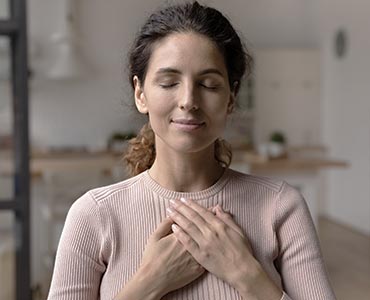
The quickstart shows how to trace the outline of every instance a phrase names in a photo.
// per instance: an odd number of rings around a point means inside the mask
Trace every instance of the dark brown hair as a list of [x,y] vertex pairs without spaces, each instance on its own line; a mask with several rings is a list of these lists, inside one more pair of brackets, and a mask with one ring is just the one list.
[[[129,54],[129,79],[133,87],[133,77],[137,76],[141,85],[144,85],[146,74],[154,43],[173,33],[192,32],[200,34],[208,38],[215,43],[224,57],[225,63],[228,73],[229,84],[232,91],[236,94],[240,87],[240,83],[242,78],[246,72],[250,73],[252,60],[242,43],[238,35],[226,17],[217,10],[213,8],[201,5],[196,1],[194,2],[174,5],[169,6],[154,13],[150,16],[139,32],[135,40],[132,48]],[[136,175],[151,167],[155,158],[155,152],[154,135],[148,123],[142,129],[136,138],[130,140],[128,151],[124,159],[132,175]],[[215,159],[224,166],[229,166],[232,156],[230,147],[224,140],[217,140],[215,143]]]

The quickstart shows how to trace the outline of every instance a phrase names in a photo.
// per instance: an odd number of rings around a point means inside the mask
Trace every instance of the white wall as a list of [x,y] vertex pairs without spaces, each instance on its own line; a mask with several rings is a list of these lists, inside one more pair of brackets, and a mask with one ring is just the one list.
[[[31,63],[36,75],[31,85],[31,136],[34,143],[41,146],[86,145],[93,147],[101,147],[110,133],[115,130],[130,130],[139,128],[143,119],[137,120],[137,114],[125,105],[132,102],[131,91],[127,84],[125,69],[125,60],[127,51],[136,31],[151,11],[165,1],[108,0],[104,1],[94,0],[76,0],[78,18],[77,23],[81,37],[82,52],[90,66],[89,76],[71,84],[47,80],[44,75],[52,68],[56,48],[50,41],[52,34],[60,29],[62,5],[60,0],[32,0],[28,3],[31,45],[34,50],[31,56]],[[225,0],[203,1],[221,9],[231,18],[236,27],[249,42],[250,48],[275,46],[296,47],[312,46],[315,42],[308,29],[311,19],[306,8],[308,1],[286,0],[275,1],[263,0],[246,2],[241,0],[226,1]],[[291,16],[286,17],[287,10]]]
[[89,68],[87,76],[73,82],[61,82],[48,79],[47,74],[52,67],[55,59],[55,46],[51,41],[52,34],[60,29],[61,19],[61,0],[30,0],[29,4],[30,42],[35,51],[30,57],[35,76],[31,83],[31,101],[30,105],[31,137],[34,144],[38,146],[79,146],[102,147],[112,132],[118,130],[137,130],[144,121],[132,106],[132,98],[126,72],[126,59],[128,48],[139,25],[147,15],[160,1],[111,1],[75,0],[78,18],[76,22],[79,30],[81,51]]
[[317,49],[300,48],[279,48],[273,49],[257,49],[254,54],[255,62],[255,107],[254,140],[256,144],[265,143],[269,140],[271,133],[277,130],[283,132],[286,137],[289,146],[313,146],[322,145],[321,136],[320,103],[320,62],[319,57],[320,53]]
[[[327,191],[326,214],[330,217],[345,224],[350,225],[365,233],[370,234],[370,78],[370,39],[368,38],[370,2],[358,0],[349,2],[344,0],[317,0],[318,15],[318,36],[322,45],[323,83],[323,107],[322,111],[323,121],[323,139],[325,143],[331,149],[331,156],[346,160],[351,166],[347,169],[327,172]],[[349,38],[348,52],[343,59],[338,59],[334,54],[334,34],[340,28],[345,28]]]
[[218,8],[227,15],[241,32],[244,37],[250,44],[250,46],[260,48],[286,48],[290,47],[297,48],[307,47],[311,48],[319,45],[312,27],[314,26],[312,15],[314,13],[311,2],[312,1],[302,0],[233,0],[229,1],[217,0],[211,1],[203,1]]

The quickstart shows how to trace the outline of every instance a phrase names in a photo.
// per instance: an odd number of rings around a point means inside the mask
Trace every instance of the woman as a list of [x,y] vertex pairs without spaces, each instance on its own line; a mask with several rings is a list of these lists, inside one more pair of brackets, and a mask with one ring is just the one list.
[[140,113],[148,114],[149,122],[132,142],[126,158],[134,177],[112,185],[91,190],[76,201],[69,211],[58,249],[49,299],[213,299],[275,300],[335,299],[326,276],[315,230],[306,205],[300,194],[284,182],[244,174],[228,169],[231,159],[231,151],[221,139],[227,117],[232,112],[242,76],[250,67],[250,59],[233,27],[219,11],[194,3],[170,6],[153,14],[140,31],[130,54],[130,69],[136,107]]

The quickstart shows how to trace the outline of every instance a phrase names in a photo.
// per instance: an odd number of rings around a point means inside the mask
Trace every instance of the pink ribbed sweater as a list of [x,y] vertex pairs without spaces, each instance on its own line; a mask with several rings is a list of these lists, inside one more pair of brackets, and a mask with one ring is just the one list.
[[[147,171],[129,179],[115,184],[91,190],[78,199],[69,210],[58,248],[52,281],[48,299],[53,300],[112,300],[137,270],[148,238],[166,214],[170,199],[184,197],[193,199],[205,207],[214,206],[219,203],[225,209],[230,211],[251,242],[254,255],[268,274],[284,291],[283,300],[331,300],[335,299],[326,275],[317,237],[306,203],[300,194],[285,182],[243,174],[228,169],[214,185],[200,192],[182,193],[165,189],[152,179]],[[166,295],[163,299],[180,300],[231,300],[242,299],[236,290],[210,273],[205,274],[187,286]]]

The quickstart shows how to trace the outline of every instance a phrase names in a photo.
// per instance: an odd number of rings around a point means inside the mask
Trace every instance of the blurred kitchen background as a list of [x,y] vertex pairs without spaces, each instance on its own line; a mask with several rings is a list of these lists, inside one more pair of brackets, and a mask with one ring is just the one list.
[[[255,60],[252,76],[245,81],[238,100],[238,108],[231,117],[225,136],[234,148],[233,168],[246,172],[282,178],[299,188],[306,199],[319,234],[326,265],[334,288],[339,300],[353,299],[360,300],[370,299],[370,58],[370,40],[367,35],[370,25],[370,2],[361,0],[228,0],[201,1],[218,8],[228,16],[245,41]],[[145,1],[141,0],[29,0],[27,4],[28,31],[30,172],[30,283],[33,299],[45,299],[49,286],[55,252],[65,216],[71,204],[88,189],[120,181],[127,177],[121,159],[128,140],[138,131],[145,120],[133,109],[133,99],[126,71],[126,55],[137,30],[151,11],[166,2],[158,0]],[[16,300],[16,281],[21,279],[22,266],[16,267],[16,254],[22,247],[19,223],[15,217],[13,206],[4,200],[15,198],[18,186],[14,179],[15,150],[12,84],[10,73],[11,51],[5,23],[0,23],[0,137],[0,300]],[[0,21],[10,18],[10,2],[16,3],[20,0],[0,0]]]

